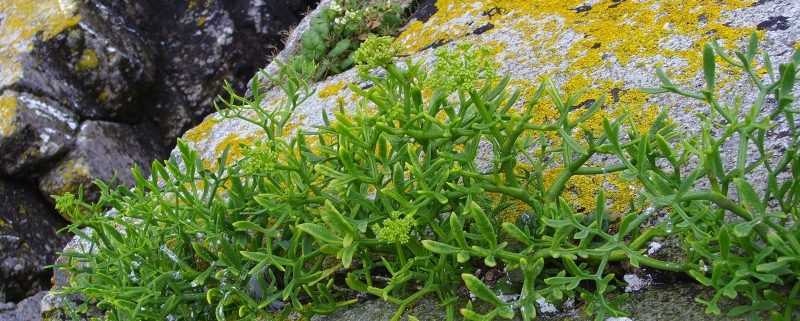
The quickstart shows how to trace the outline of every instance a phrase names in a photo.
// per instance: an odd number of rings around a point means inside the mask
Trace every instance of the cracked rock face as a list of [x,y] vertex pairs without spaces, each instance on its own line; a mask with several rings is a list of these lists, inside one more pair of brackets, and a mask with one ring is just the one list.
[[[80,127],[73,147],[67,155],[57,164],[41,177],[39,186],[44,195],[60,195],[68,191],[72,191],[80,185],[89,186],[92,179],[110,180],[116,175],[116,183],[126,185],[132,185],[135,181],[130,169],[138,165],[145,177],[149,176],[149,163],[158,156],[158,146],[146,136],[140,135],[145,129],[117,123],[102,121],[85,121]],[[99,195],[97,189],[92,188],[85,190],[87,199],[97,199]]]
[[[56,240],[49,219],[63,225],[64,221],[51,207],[49,195],[75,191],[83,183],[89,200],[97,199],[97,191],[89,183],[94,179],[109,180],[116,171],[118,183],[130,184],[133,180],[130,170],[136,164],[146,171],[154,159],[164,157],[180,135],[214,109],[213,100],[221,92],[223,80],[229,80],[239,90],[282,44],[284,30],[298,22],[307,8],[316,0],[175,0],[0,0],[0,215],[1,220],[26,221],[15,226],[29,228],[31,233],[42,233],[41,239],[13,235],[0,243],[0,279],[12,274],[22,282],[32,283],[26,277],[37,279],[44,266],[52,263],[57,246],[46,242]],[[2,279],[0,290],[9,289],[24,294],[0,296],[0,303],[10,300],[17,301],[49,286],[49,277],[42,282],[24,286]],[[21,254],[35,248],[39,256]],[[0,237],[7,235],[0,220]]]
[[0,97],[0,148],[0,174],[11,176],[17,176],[34,172],[37,167],[57,156],[69,148],[73,141],[78,124],[76,115],[68,110],[47,99],[41,99],[29,94],[19,93],[10,90],[5,92]]
[[64,234],[56,234],[57,230],[65,226],[66,222],[52,209],[48,207],[43,199],[35,194],[35,187],[24,184],[15,183],[4,179],[0,179],[0,236],[0,285],[0,301],[8,301],[15,302],[48,287],[53,273],[44,267],[52,264],[56,257],[55,252],[61,249],[66,243],[68,236]]

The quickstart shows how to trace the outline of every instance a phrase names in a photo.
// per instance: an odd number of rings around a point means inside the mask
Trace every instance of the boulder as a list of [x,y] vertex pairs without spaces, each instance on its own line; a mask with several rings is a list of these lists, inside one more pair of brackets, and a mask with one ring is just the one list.
[[145,1],[144,6],[148,7],[149,18],[140,22],[139,27],[152,41],[158,52],[156,82],[148,96],[142,110],[161,133],[164,146],[172,146],[176,138],[208,114],[214,110],[213,102],[221,91],[223,79],[230,81],[235,88],[242,88],[258,67],[263,65],[280,45],[285,31],[300,20],[300,14],[315,1],[303,0],[277,1],[243,0],[235,1]]
[[38,321],[42,320],[40,308],[40,302],[47,292],[46,291],[42,291],[16,304],[10,303],[0,304],[0,319],[8,321]]
[[68,239],[67,235],[55,233],[67,224],[39,195],[38,190],[33,186],[13,182],[0,178],[0,237],[0,295],[0,302],[17,302],[38,292],[49,288],[52,271],[44,267],[51,264],[55,261],[57,251],[61,250]]
[[79,185],[83,184],[85,189],[85,195],[88,200],[97,200],[100,192],[90,183],[94,179],[108,181],[115,176],[117,184],[131,185],[134,181],[131,169],[135,166],[141,167],[143,175],[148,176],[151,161],[157,157],[159,146],[146,136],[139,134],[153,129],[139,128],[127,125],[103,121],[85,121],[80,127],[77,134],[75,145],[63,159],[40,178],[39,188],[46,195],[60,195],[69,191],[75,191]]
[[[603,114],[614,118],[629,109],[639,128],[648,128],[662,108],[668,108],[671,119],[685,132],[696,132],[699,126],[695,113],[706,111],[700,104],[686,105],[684,99],[675,95],[648,95],[636,89],[643,87],[657,87],[659,83],[654,67],[660,66],[669,72],[675,82],[685,87],[698,88],[704,85],[702,66],[702,47],[708,41],[716,39],[726,49],[745,49],[750,33],[757,32],[761,35],[761,50],[769,53],[773,62],[787,62],[796,48],[800,48],[800,9],[794,1],[740,2],[719,4],[699,1],[688,3],[668,0],[595,2],[566,2],[472,1],[472,6],[449,0],[430,1],[419,3],[420,9],[395,42],[403,47],[401,55],[431,67],[435,58],[433,52],[435,48],[467,42],[490,48],[498,64],[497,74],[511,76],[510,88],[522,90],[522,101],[531,96],[541,82],[549,77],[564,94],[587,89],[579,105],[588,104],[602,94],[609,94]],[[346,85],[368,86],[351,70],[313,84],[316,93],[295,109],[288,126],[310,131],[323,123],[322,111],[327,112],[328,119],[334,119],[332,107],[342,102],[346,113],[355,110],[357,97]],[[183,136],[207,161],[213,162],[228,143],[258,138],[261,128],[245,121],[214,114]],[[757,92],[742,75],[718,75],[718,92],[742,95],[745,102],[755,100]],[[298,52],[300,36],[309,26],[302,23],[289,38],[285,49],[275,60],[284,61]],[[782,124],[764,147],[776,153],[785,151],[789,136],[779,134],[788,131],[789,124]],[[284,97],[282,91],[261,78],[266,95],[264,106]],[[634,189],[618,189],[608,196],[627,205],[627,200],[639,196]],[[536,122],[557,119],[555,108],[538,110]],[[570,201],[581,207],[592,208],[593,198],[576,196]],[[488,164],[493,156],[488,144],[479,153],[479,159]],[[777,12],[782,12],[785,22],[775,26],[768,23]],[[766,184],[765,175],[753,175],[752,182],[757,188]],[[279,65],[273,62],[264,69],[274,75]],[[627,184],[611,175],[611,184]],[[728,146],[723,152],[730,156],[736,146]],[[725,157],[727,167],[737,157]],[[599,130],[603,126],[598,122],[590,125]],[[331,3],[323,0],[320,7]],[[592,160],[600,165],[603,159]],[[775,100],[767,102],[775,107]]]
[[[137,31],[122,10],[113,10],[103,1],[42,1],[32,5],[25,1],[13,1],[9,3],[11,12],[18,11],[14,16],[31,23],[30,29],[41,23],[38,19],[51,19],[61,30],[54,26],[38,38],[22,33],[12,41],[23,44],[27,42],[28,51],[11,52],[10,57],[17,66],[12,67],[10,76],[0,78],[0,88],[8,88],[55,100],[83,118],[128,121],[137,116],[135,103],[142,93],[154,80],[153,48]],[[4,24],[4,34],[12,34],[18,27],[12,22]]]
[[0,97],[0,174],[9,176],[32,173],[39,167],[60,154],[71,146],[78,125],[77,116],[73,113],[48,99],[44,99],[28,94],[6,90]]

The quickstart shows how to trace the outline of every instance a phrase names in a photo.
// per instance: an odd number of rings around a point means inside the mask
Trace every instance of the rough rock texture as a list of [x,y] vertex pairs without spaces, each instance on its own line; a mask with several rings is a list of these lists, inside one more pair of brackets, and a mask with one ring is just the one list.
[[40,302],[47,292],[45,291],[41,291],[32,296],[25,299],[16,304],[12,303],[2,303],[0,307],[0,320],[11,321],[41,321]]
[[37,194],[35,186],[29,186],[0,179],[0,302],[16,302],[49,286],[52,272],[44,266],[52,264],[56,257],[55,252],[62,249],[69,237],[62,234],[56,235],[56,231],[67,223],[53,210],[45,206],[46,202]]
[[[85,121],[79,128],[74,146],[66,156],[48,172],[41,177],[39,186],[42,192],[48,195],[60,195],[68,191],[73,191],[80,185],[88,186],[93,178],[108,181],[116,175],[117,183],[128,185],[135,183],[131,169],[135,166],[141,167],[143,176],[149,175],[150,162],[159,154],[159,145],[152,141],[152,137],[141,135],[142,132],[147,132],[148,128],[138,128],[131,126],[117,123],[102,121]],[[98,195],[96,189],[88,189],[86,196],[90,199],[97,199]]]
[[[563,93],[573,93],[584,87],[589,89],[583,97],[593,100],[604,92],[610,95],[602,114],[612,117],[619,114],[624,107],[631,109],[637,125],[647,129],[661,108],[669,108],[672,119],[686,131],[697,130],[697,124],[693,114],[705,108],[695,104],[689,105],[674,95],[647,96],[635,88],[658,86],[653,67],[661,64],[682,87],[702,87],[701,51],[704,43],[716,37],[726,49],[742,49],[752,31],[757,31],[762,39],[762,49],[770,54],[774,64],[785,62],[800,45],[800,2],[789,0],[756,1],[750,0],[715,2],[696,0],[583,1],[451,0],[426,0],[418,8],[424,8],[397,39],[407,57],[431,66],[434,48],[467,41],[488,47],[495,52],[499,66],[498,73],[510,75],[512,87],[521,89],[524,102],[544,79],[551,78]],[[288,127],[309,130],[322,123],[321,112],[329,112],[328,119],[334,119],[331,106],[343,104],[346,112],[354,111],[356,97],[346,86],[349,82],[363,87],[352,70],[315,83],[316,94],[299,106],[291,116]],[[226,119],[219,115],[211,115],[202,123],[185,134],[184,138],[207,162],[213,162],[229,144],[252,141],[261,135],[257,126],[235,119]],[[691,299],[700,292],[691,287],[681,288],[665,285],[663,294],[649,291],[634,297],[629,304],[635,320],[673,319],[671,312],[685,312],[686,319],[697,319],[703,310]],[[718,78],[718,85],[726,98],[741,93],[745,102],[754,99],[752,90],[741,75],[729,75]],[[364,320],[365,311],[375,311],[386,303],[370,302],[353,308],[352,318],[339,314],[329,320]],[[276,59],[285,60],[296,52],[300,35],[309,25],[302,22]],[[537,111],[537,123],[553,121],[556,111],[546,107]],[[638,190],[621,188],[607,198],[623,199],[637,196]],[[267,88],[266,106],[283,97],[279,88]],[[786,142],[777,135],[768,139],[768,148],[779,152]],[[664,302],[674,302],[680,311],[653,310]],[[369,320],[385,319],[391,312],[370,314]],[[488,162],[493,154],[487,149],[479,156]],[[598,187],[594,181],[582,186],[593,191]],[[588,200],[578,197],[569,201],[581,205]],[[273,63],[265,69],[273,73],[278,66]],[[326,6],[331,1],[323,0],[319,6]],[[637,298],[649,305],[637,305]],[[754,177],[754,185],[764,185]],[[608,180],[619,179],[614,173]]]
[[[137,164],[146,170],[153,159],[165,156],[180,134],[214,109],[212,101],[221,91],[223,79],[233,79],[234,88],[241,88],[260,66],[264,65],[279,47],[285,30],[298,22],[313,0],[180,0],[172,1],[150,0],[0,0],[0,182],[3,187],[12,179],[21,182],[13,194],[0,192],[0,218],[36,218],[39,226],[28,220],[18,226],[30,228],[29,233],[43,233],[39,239],[6,239],[0,249],[0,259],[18,255],[21,247],[34,248],[38,256],[20,256],[24,274],[13,274],[21,281],[38,277],[42,267],[53,262],[54,252],[63,245],[53,246],[55,228],[48,228],[51,221],[64,222],[50,207],[49,195],[72,191],[96,178],[108,180],[115,171],[119,182],[132,183],[130,168]],[[50,287],[47,281],[23,291],[28,294]],[[23,211],[13,204],[37,204],[36,211]],[[18,301],[25,297],[14,294],[0,299]],[[0,290],[18,287],[15,282],[0,285]],[[89,199],[96,198],[97,190],[88,188]]]
[[[661,285],[653,287],[644,292],[632,294],[630,299],[622,306],[630,313],[629,320],[649,320],[698,320],[716,321],[729,320],[745,320],[745,318],[734,318],[723,316],[705,314],[702,306],[695,303],[693,298],[698,295],[714,295],[711,291],[699,285],[683,284],[676,285]],[[379,300],[373,300],[339,310],[329,315],[312,317],[312,321],[362,321],[389,320],[398,309],[393,304]],[[444,320],[446,316],[443,310],[437,306],[434,298],[426,297],[405,311],[401,320],[408,320],[408,316],[413,316],[422,321]],[[581,314],[580,306],[558,307],[556,312],[547,313],[541,312],[537,316],[536,320],[549,321],[589,321],[595,318]],[[485,304],[479,301],[475,301],[476,308]],[[517,321],[522,320],[518,314],[513,320]],[[728,307],[730,301],[721,303]]]
[[6,90],[0,98],[0,175],[17,176],[34,172],[38,167],[62,153],[73,143],[78,124],[78,118],[74,113],[47,99],[38,98],[33,95]]

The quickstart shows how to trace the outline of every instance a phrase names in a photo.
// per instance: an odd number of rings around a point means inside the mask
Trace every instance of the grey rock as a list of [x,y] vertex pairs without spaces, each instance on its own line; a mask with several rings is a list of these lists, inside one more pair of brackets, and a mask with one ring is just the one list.
[[49,288],[52,272],[44,267],[53,263],[56,257],[56,252],[63,248],[69,236],[63,234],[57,234],[56,231],[65,226],[66,222],[52,209],[48,207],[34,186],[16,183],[0,178],[0,302],[5,301],[16,302],[28,296]]
[[62,153],[72,144],[78,124],[76,115],[48,99],[41,99],[29,94],[13,92],[7,89],[0,97],[0,114],[2,118],[0,122],[0,175],[22,175],[33,172],[45,162],[52,159]]
[[265,64],[280,45],[284,30],[299,22],[301,12],[316,1],[302,0],[276,1],[244,0],[240,1],[151,1],[145,2],[152,14],[149,24],[141,26],[142,30],[149,34],[158,49],[157,85],[153,86],[149,101],[144,110],[162,134],[165,146],[174,144],[175,139],[214,109],[213,102],[221,92],[223,80],[231,81],[234,88],[243,88],[246,81],[252,77],[255,69]]
[[158,155],[158,145],[146,136],[141,134],[149,129],[110,122],[100,121],[86,121],[80,126],[73,149],[57,164],[41,177],[39,185],[43,195],[60,195],[69,191],[75,191],[79,185],[83,184],[85,189],[85,195],[88,200],[96,200],[99,195],[99,190],[89,185],[93,179],[108,181],[116,174],[116,183],[130,185],[135,181],[130,170],[135,166],[139,166],[142,170],[142,175],[149,175],[150,162]]
[[11,321],[38,321],[42,320],[40,308],[40,302],[47,293],[47,291],[41,291],[30,297],[29,297],[15,305],[13,304],[7,309],[0,308],[0,320]]
[[95,1],[78,2],[76,14],[80,16],[80,21],[75,25],[45,41],[35,45],[31,51],[23,54],[21,58],[24,66],[14,82],[0,83],[0,88],[11,88],[21,92],[26,92],[54,100],[84,118],[129,121],[137,112],[134,103],[154,80],[155,65],[152,56],[153,50],[145,38],[136,31],[131,22],[120,10],[113,10],[116,6],[110,1]]
[[[713,296],[713,292],[701,285],[682,283],[666,285],[658,285],[638,293],[632,293],[622,306],[631,315],[627,317],[631,320],[644,321],[661,321],[676,320],[699,321],[746,320],[743,318],[734,318],[722,315],[709,315],[704,312],[704,307],[693,301],[696,295]],[[389,320],[397,311],[396,305],[380,300],[371,300],[366,302],[358,303],[336,311],[329,315],[312,317],[311,321],[362,321]],[[437,306],[437,300],[433,297],[426,297],[410,305],[403,313],[401,320],[407,320],[410,315],[421,321],[445,320],[445,311]],[[547,321],[589,321],[595,319],[584,314],[583,307],[579,303],[572,301],[564,306],[554,307],[557,311],[553,312],[538,311],[536,320]],[[475,309],[489,309],[486,303],[474,301]],[[733,306],[734,301],[728,300],[722,300],[721,305],[728,308]],[[519,321],[521,317],[518,312],[512,320]]]

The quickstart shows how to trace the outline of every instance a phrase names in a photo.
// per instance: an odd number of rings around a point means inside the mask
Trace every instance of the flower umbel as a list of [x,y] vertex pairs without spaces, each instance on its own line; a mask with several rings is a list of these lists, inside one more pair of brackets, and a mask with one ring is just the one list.
[[354,55],[353,61],[356,65],[356,69],[359,77],[366,78],[371,70],[378,67],[384,67],[390,65],[399,51],[399,47],[393,44],[393,38],[388,36],[378,37],[370,35],[361,45]]
[[277,161],[277,154],[273,143],[269,141],[262,142],[261,140],[257,140],[252,147],[247,145],[242,146],[243,154],[245,158],[242,164],[242,167],[245,173],[250,174],[265,174],[271,172],[274,168]]
[[81,213],[80,205],[74,194],[70,192],[67,192],[60,196],[58,195],[52,195],[55,201],[55,207],[58,212],[64,216],[69,218],[73,220],[80,219]]
[[410,240],[410,232],[416,222],[411,215],[406,215],[402,218],[400,218],[401,214],[399,211],[394,211],[390,214],[390,218],[384,219],[381,226],[377,224],[373,224],[372,229],[377,235],[378,240],[384,243],[390,244],[394,243],[405,244]]
[[468,91],[476,89],[480,85],[480,81],[491,81],[496,77],[495,64],[492,59],[492,52],[486,47],[480,47],[474,50],[471,43],[463,43],[458,45],[456,50],[444,47],[440,47],[435,51],[436,61],[433,66],[434,71],[429,79],[430,83],[433,88],[440,89],[451,92],[458,90]]

